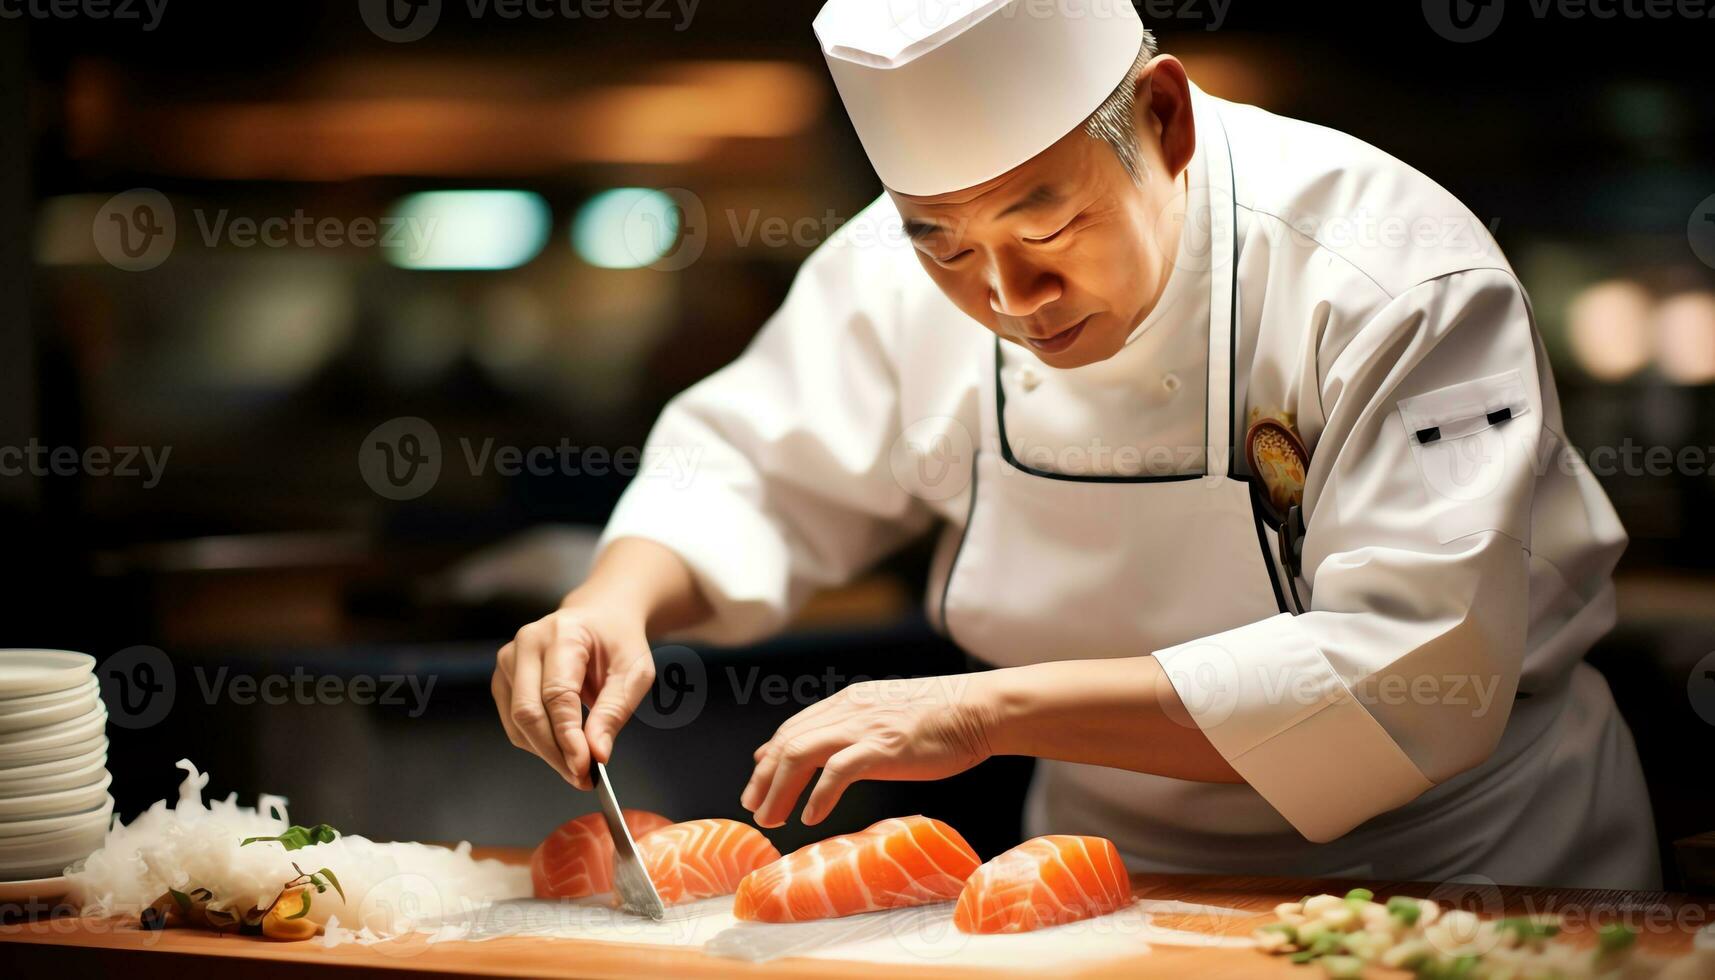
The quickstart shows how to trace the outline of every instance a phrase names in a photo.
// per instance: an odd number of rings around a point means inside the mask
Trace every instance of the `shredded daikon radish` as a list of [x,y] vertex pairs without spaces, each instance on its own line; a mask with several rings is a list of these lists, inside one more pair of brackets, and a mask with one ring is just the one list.
[[186,772],[175,808],[162,799],[126,826],[116,817],[102,847],[66,872],[73,898],[88,915],[136,915],[167,891],[206,888],[214,894],[209,907],[240,912],[269,905],[298,873],[331,869],[344,892],[344,899],[332,888],[314,895],[308,918],[322,925],[338,916],[341,935],[396,936],[413,930],[414,923],[474,908],[498,899],[530,895],[529,869],[471,857],[469,843],[450,848],[414,843],[378,843],[353,834],[290,851],[274,840],[240,846],[246,838],[279,836],[291,826],[284,797],[262,794],[255,808],[238,805],[235,795],[205,804],[202,797],[209,778],[186,759],[177,766]]

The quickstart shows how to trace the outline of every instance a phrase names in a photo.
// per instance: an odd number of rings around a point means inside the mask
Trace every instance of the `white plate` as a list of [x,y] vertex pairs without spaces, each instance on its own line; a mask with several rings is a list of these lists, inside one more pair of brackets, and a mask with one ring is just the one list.
[[93,676],[89,676],[76,686],[59,691],[16,697],[0,697],[0,717],[20,712],[70,701],[92,701],[99,697],[99,680]]
[[0,757],[6,756],[8,748],[16,746],[20,747],[39,741],[67,735],[66,741],[75,741],[73,737],[98,719],[104,720],[107,714],[104,703],[97,701],[87,706],[79,715],[73,718],[26,732],[11,732],[0,734]]
[[105,727],[107,716],[105,705],[99,703],[84,716],[32,731],[0,735],[0,764],[18,766],[64,759],[85,754],[98,745],[105,745]]
[[0,697],[12,698],[60,691],[78,686],[91,676],[96,663],[95,658],[87,654],[56,650],[20,649],[0,650]]
[[112,776],[103,769],[94,782],[75,788],[0,799],[0,822],[51,817],[82,813],[99,806],[107,797],[107,790]]
[[51,905],[56,903],[70,892],[69,882],[63,875],[59,876],[18,881],[10,881],[0,880],[0,902],[23,904],[32,902]]
[[92,821],[79,826],[71,826],[44,832],[0,838],[0,848],[20,847],[37,844],[60,843],[90,835],[92,828],[99,828],[104,837],[110,822],[97,824]]
[[97,699],[91,697],[79,700],[70,700],[29,710],[10,713],[0,713],[0,736],[44,729],[58,723],[74,720],[88,714],[94,706]]
[[0,879],[21,879],[36,878],[63,872],[69,866],[84,859],[104,845],[106,830],[98,825],[70,832],[14,839],[0,838]]
[[104,750],[85,755],[88,761],[70,760],[78,765],[67,768],[62,772],[16,779],[8,778],[8,771],[0,770],[0,800],[78,788],[92,784],[99,780],[105,772],[106,754]]
[[82,770],[93,764],[104,766],[107,752],[106,739],[101,739],[99,744],[76,755],[30,764],[12,765],[10,759],[0,758],[0,785],[58,776]]
[[44,745],[27,748],[0,748],[0,760],[26,767],[38,764],[58,763],[86,757],[95,752],[105,752],[108,747],[108,741],[104,731],[99,728],[79,739],[62,744]]
[[96,807],[76,813],[44,817],[0,821],[0,847],[15,838],[66,832],[92,826],[105,829],[109,824],[114,803],[111,796],[104,796],[102,802]]

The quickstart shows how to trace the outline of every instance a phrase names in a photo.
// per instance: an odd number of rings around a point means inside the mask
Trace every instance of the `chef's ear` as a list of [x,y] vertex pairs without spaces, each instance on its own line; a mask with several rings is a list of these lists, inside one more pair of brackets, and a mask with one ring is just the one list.
[[[1157,145],[1160,161],[1170,179],[1177,180],[1189,165],[1197,145],[1188,76],[1182,63],[1171,55],[1162,54],[1153,58],[1142,68],[1136,81],[1135,99],[1136,131],[1142,139],[1153,138]],[[1155,156],[1145,147],[1145,156]]]

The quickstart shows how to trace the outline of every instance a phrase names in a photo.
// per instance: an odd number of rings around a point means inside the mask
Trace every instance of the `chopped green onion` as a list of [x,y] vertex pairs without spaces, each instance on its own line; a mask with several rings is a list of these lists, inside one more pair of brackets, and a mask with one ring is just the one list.
[[1364,966],[1362,959],[1352,956],[1327,956],[1320,961],[1328,976],[1340,980],[1351,980],[1362,977]]
[[1513,932],[1522,940],[1550,938],[1558,934],[1560,926],[1556,923],[1540,921],[1528,918],[1510,918],[1499,920],[1496,924],[1496,929]]
[[1367,902],[1373,900],[1374,896],[1374,892],[1366,888],[1359,887],[1351,889],[1345,896],[1346,901],[1360,901]]
[[1342,934],[1334,932],[1327,932],[1315,937],[1309,944],[1309,950],[1319,955],[1335,953],[1342,949],[1343,939]]
[[1402,896],[1396,896],[1389,899],[1386,905],[1387,911],[1392,915],[1398,918],[1407,926],[1415,925],[1421,916],[1422,908],[1415,899]]
[[1637,941],[1637,932],[1630,927],[1619,923],[1611,923],[1602,927],[1598,933],[1598,947],[1600,955],[1611,955],[1632,946]]

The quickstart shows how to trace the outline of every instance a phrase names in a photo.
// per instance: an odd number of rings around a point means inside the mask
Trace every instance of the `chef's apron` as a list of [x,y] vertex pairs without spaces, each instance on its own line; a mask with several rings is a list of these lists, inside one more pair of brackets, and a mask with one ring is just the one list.
[[[1267,538],[1261,535],[1249,480],[1234,472],[1233,430],[1236,407],[1233,361],[1237,324],[1231,260],[1210,262],[1203,472],[1072,476],[1037,468],[1015,453],[1006,431],[1000,343],[980,390],[981,438],[976,456],[971,511],[939,604],[945,630],[967,653],[992,666],[1017,666],[1050,660],[1138,656],[1264,619],[1282,612]],[[1197,868],[1199,857],[1153,825],[1165,815],[1185,815],[1186,828],[1213,834],[1292,833],[1289,825],[1249,786],[1202,783],[1040,759],[1026,812],[1032,833],[1083,825],[1126,831],[1112,835],[1135,863],[1164,870]],[[1235,228],[1231,215],[1210,223],[1210,255],[1231,256]],[[1136,446],[1136,433],[1088,433],[1091,443]],[[1231,180],[1222,154],[1206,153],[1209,180]],[[1159,854],[1145,844],[1151,839],[1178,843]]]
[[[993,365],[981,364],[981,438],[975,456],[969,515],[932,605],[946,634],[976,660],[999,667],[1102,657],[1135,657],[1299,609],[1281,594],[1285,574],[1273,535],[1264,535],[1250,479],[1238,470],[1233,436],[1244,404],[1234,384],[1240,318],[1234,280],[1237,258],[1232,162],[1217,114],[1199,126],[1211,203],[1205,445],[1201,473],[1073,475],[1038,467],[1015,452],[1006,432],[1002,345],[995,343]],[[1654,841],[1647,813],[1599,802],[1645,799],[1630,739],[1598,674],[1583,666],[1515,704],[1502,742],[1488,761],[1332,842],[1312,845],[1249,785],[1205,783],[1088,765],[1039,759],[1025,809],[1027,833],[1093,834],[1113,839],[1133,870],[1436,879],[1477,871],[1503,881],[1651,885]],[[1221,696],[1220,678],[1175,679],[1179,691]],[[1135,444],[1138,433],[1088,433],[1102,444]],[[1311,602],[1306,579],[1296,578],[1304,604]]]

